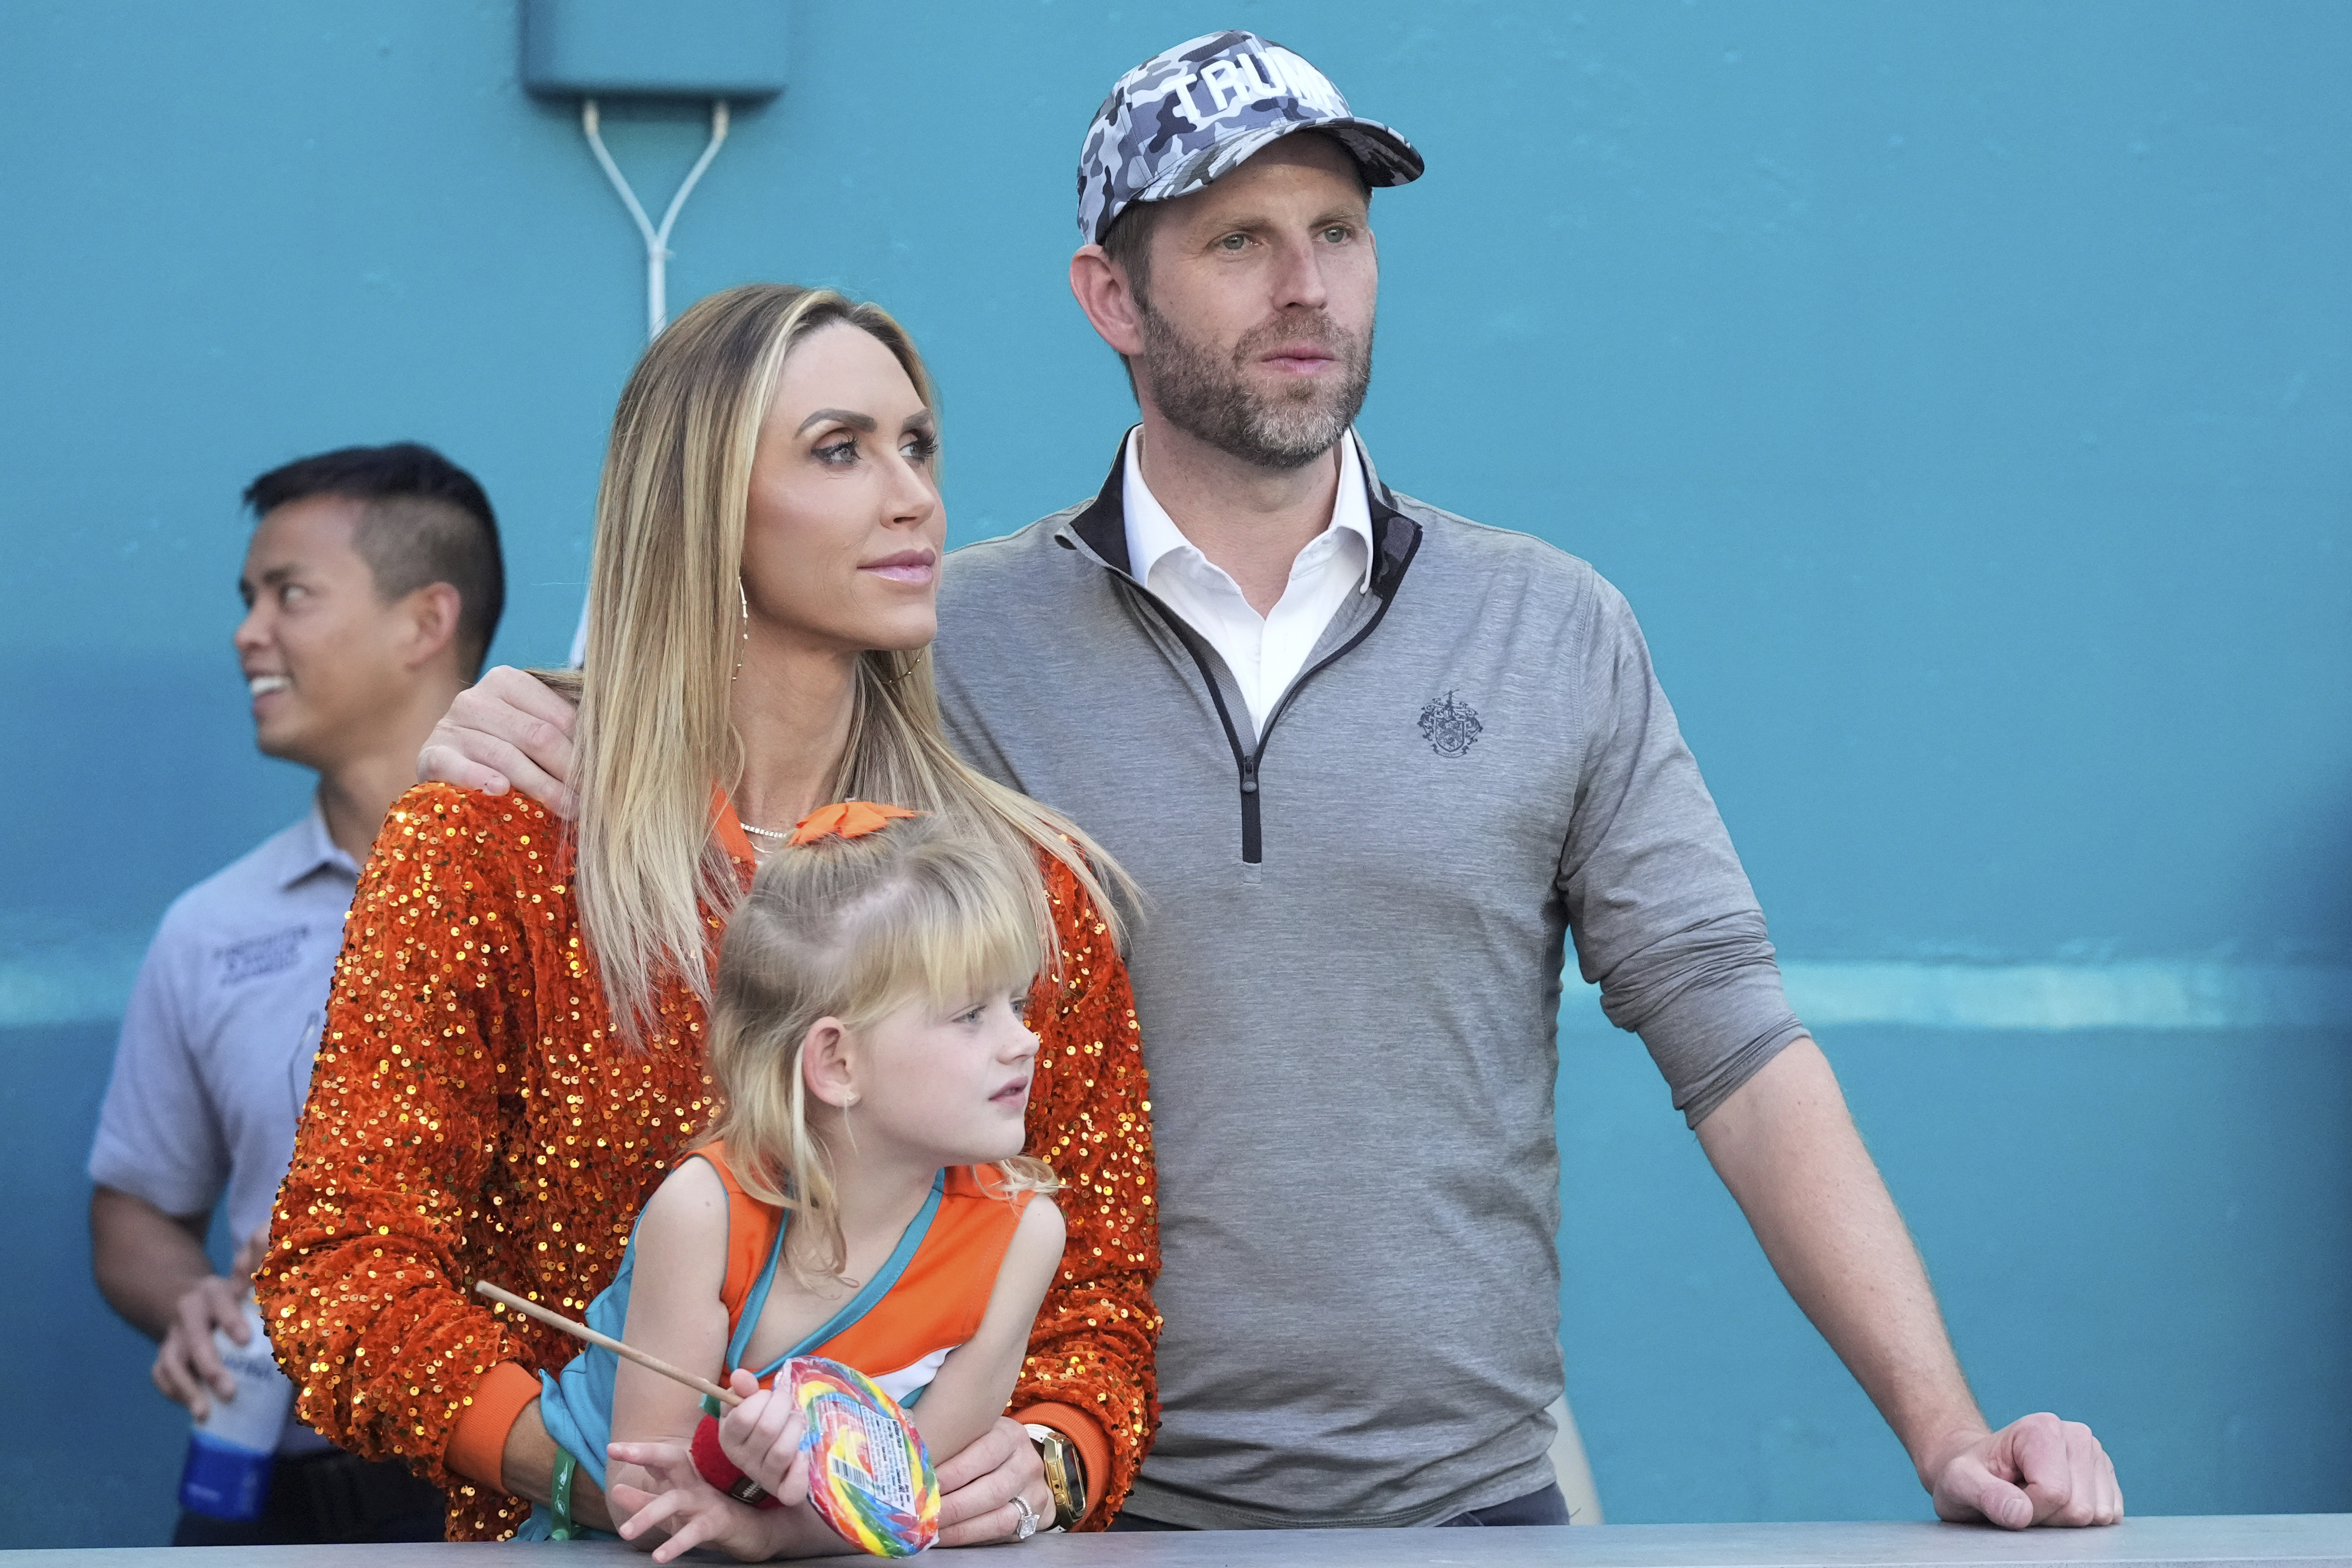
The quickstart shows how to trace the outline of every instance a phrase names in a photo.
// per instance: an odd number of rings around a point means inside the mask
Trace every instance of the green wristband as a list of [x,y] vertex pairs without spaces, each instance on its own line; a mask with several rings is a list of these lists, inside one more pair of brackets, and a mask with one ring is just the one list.
[[553,1521],[551,1538],[557,1541],[579,1540],[583,1533],[574,1522],[572,1512],[572,1492],[578,1461],[568,1449],[559,1447],[553,1468],[550,1504]]

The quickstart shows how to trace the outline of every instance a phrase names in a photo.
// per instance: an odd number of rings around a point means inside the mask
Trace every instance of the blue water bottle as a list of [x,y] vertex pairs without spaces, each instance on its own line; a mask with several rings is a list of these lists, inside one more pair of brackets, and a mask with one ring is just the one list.
[[215,1344],[221,1362],[237,1384],[235,1396],[225,1400],[214,1394],[206,1417],[194,1423],[179,1489],[179,1504],[189,1511],[228,1521],[247,1521],[258,1518],[267,1500],[273,1460],[290,1408],[294,1389],[276,1365],[257,1304],[249,1294],[245,1304],[245,1320],[250,1337],[246,1344],[236,1344],[225,1328],[215,1330]]

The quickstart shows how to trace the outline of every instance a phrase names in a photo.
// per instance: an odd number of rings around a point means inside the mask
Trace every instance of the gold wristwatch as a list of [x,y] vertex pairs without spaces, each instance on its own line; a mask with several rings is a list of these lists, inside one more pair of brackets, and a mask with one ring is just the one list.
[[1052,1528],[1068,1530],[1086,1515],[1088,1499],[1082,1458],[1077,1446],[1067,1436],[1048,1425],[1027,1423],[1024,1427],[1039,1453],[1055,1506]]

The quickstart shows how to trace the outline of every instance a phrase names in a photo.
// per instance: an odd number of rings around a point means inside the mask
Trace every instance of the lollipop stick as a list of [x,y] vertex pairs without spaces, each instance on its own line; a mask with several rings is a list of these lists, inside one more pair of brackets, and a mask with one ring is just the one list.
[[740,1404],[740,1396],[712,1383],[517,1295],[486,1280],[478,1280],[475,1289],[479,1294],[592,1344],[603,1347],[631,1362],[692,1388],[730,1408]]

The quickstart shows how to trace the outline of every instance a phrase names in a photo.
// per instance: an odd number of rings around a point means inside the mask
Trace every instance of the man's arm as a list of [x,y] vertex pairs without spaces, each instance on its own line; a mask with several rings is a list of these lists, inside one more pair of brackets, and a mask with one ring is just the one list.
[[2028,1416],[1998,1432],[1990,1431],[1966,1384],[1917,1251],[1856,1129],[1827,1059],[1810,1038],[1799,1038],[1780,1052],[1698,1125],[1699,1142],[1751,1225],[1784,1286],[1866,1391],[1907,1450],[1940,1518],[2006,1526],[2107,1524],[2122,1518],[2122,1497],[2112,1464],[2088,1426],[2044,1414]]
[[201,1244],[206,1215],[172,1216],[144,1199],[101,1184],[93,1188],[90,1214],[94,1276],[104,1298],[128,1322],[161,1343],[151,1374],[158,1390],[201,1419],[209,1412],[210,1395],[234,1398],[236,1384],[219,1361],[212,1333],[222,1327],[241,1345],[250,1336],[242,1308],[255,1248],[249,1244],[240,1252],[241,1271],[232,1278],[215,1275]]
[[417,760],[417,779],[499,795],[516,786],[568,821],[576,815],[577,797],[567,783],[572,763],[572,731],[576,714],[574,702],[524,671],[502,665],[488,670],[475,686],[460,692],[429,737]]

